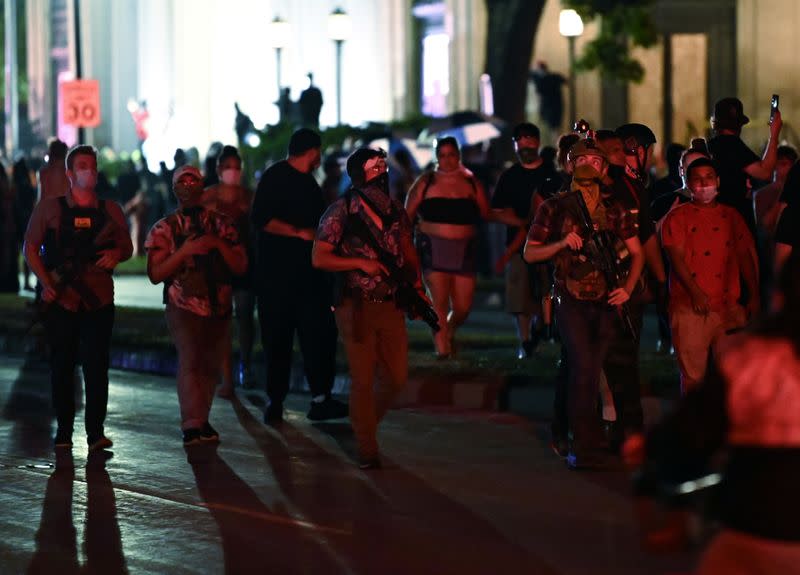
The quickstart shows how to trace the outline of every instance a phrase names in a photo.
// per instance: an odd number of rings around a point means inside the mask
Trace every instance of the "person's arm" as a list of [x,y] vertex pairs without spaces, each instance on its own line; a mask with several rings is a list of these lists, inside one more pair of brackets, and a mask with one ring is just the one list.
[[47,225],[45,219],[46,202],[38,202],[35,207],[29,220],[24,239],[23,252],[26,261],[30,269],[35,275],[44,288],[42,295],[43,299],[48,302],[54,301],[57,296],[56,287],[56,280],[46,267],[39,252],[45,236]]
[[735,235],[735,244],[736,256],[740,273],[748,293],[747,309],[749,317],[753,318],[760,310],[758,259],[755,244],[744,220],[739,213],[732,210],[733,224],[732,228]]
[[612,290],[609,294],[608,304],[612,305],[620,305],[628,301],[635,288],[644,267],[644,256],[641,243],[636,235],[623,240],[631,256],[631,266],[624,285]]
[[151,283],[158,284],[176,275],[186,260],[195,255],[207,254],[214,246],[213,236],[208,235],[197,237],[190,237],[175,251],[171,253],[167,247],[162,242],[154,243],[147,250],[147,273]]
[[697,284],[692,277],[692,273],[687,264],[685,258],[685,251],[683,245],[676,244],[664,246],[666,251],[671,265],[671,271],[685,287],[690,295],[694,311],[704,315],[709,313],[710,309],[710,303],[708,297]]
[[410,221],[415,221],[419,207],[423,199],[423,190],[429,185],[429,181],[433,176],[429,173],[423,173],[417,178],[408,191],[405,202],[405,209]]
[[505,225],[518,227],[524,225],[524,221],[515,214],[513,208],[508,207],[504,208],[490,208],[487,219],[490,221],[494,221]]
[[485,191],[485,189],[481,182],[474,178],[473,179],[475,187],[475,195],[480,215],[483,220],[487,220],[489,217],[489,203]]
[[526,262],[531,263],[536,263],[546,261],[551,259],[562,250],[568,248],[574,251],[580,250],[583,244],[583,240],[576,232],[572,231],[566,236],[560,240],[550,243],[544,243],[532,240],[527,241],[523,255]]
[[317,239],[314,243],[312,250],[312,265],[316,268],[331,272],[341,272],[355,270],[359,270],[368,275],[372,276],[381,274],[388,275],[386,268],[377,260],[358,257],[342,256],[335,253],[335,246],[327,242]]
[[765,150],[761,160],[750,164],[744,168],[744,171],[753,178],[766,181],[771,180],[777,160],[777,150],[782,123],[780,110],[776,110],[772,121],[769,127],[770,136]]
[[487,220],[497,222],[509,226],[515,227],[524,225],[524,221],[517,216],[509,201],[510,187],[508,172],[504,172],[500,177],[496,184],[493,196],[490,203],[490,207]]
[[133,246],[126,219],[119,205],[115,202],[106,201],[108,215],[112,218],[115,226],[114,231],[115,236],[114,243],[116,247],[100,251],[100,257],[95,265],[106,270],[112,270],[121,262],[126,261],[132,257],[133,251]]
[[644,253],[644,258],[648,269],[653,275],[657,282],[662,284],[666,282],[666,273],[662,257],[661,246],[659,245],[658,236],[655,233],[648,238],[643,247]]

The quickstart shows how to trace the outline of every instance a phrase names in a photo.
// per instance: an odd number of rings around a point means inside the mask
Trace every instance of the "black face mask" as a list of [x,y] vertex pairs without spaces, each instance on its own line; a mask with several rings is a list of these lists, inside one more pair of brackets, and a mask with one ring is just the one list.
[[389,179],[388,172],[385,172],[379,176],[378,176],[367,182],[366,186],[370,187],[374,187],[379,189],[388,196],[389,194]]
[[520,148],[517,150],[517,154],[520,160],[523,164],[529,164],[535,162],[539,156],[538,149],[534,148]]

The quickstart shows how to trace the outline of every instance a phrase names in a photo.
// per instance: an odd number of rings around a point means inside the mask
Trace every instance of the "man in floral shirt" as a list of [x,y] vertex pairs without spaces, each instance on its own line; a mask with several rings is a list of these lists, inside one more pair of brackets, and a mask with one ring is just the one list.
[[[362,469],[380,468],[379,452],[376,437],[377,425],[392,404],[393,398],[406,382],[408,342],[404,315],[395,302],[396,286],[389,277],[389,271],[378,259],[378,253],[369,240],[364,240],[361,232],[371,234],[378,246],[393,259],[396,268],[408,270],[413,275],[417,289],[423,291],[417,258],[412,242],[410,222],[402,205],[390,198],[388,191],[388,176],[385,154],[381,151],[361,147],[351,155],[347,163],[347,170],[354,187],[328,208],[319,224],[312,254],[312,263],[317,268],[340,273],[341,287],[335,312],[337,325],[344,340],[351,375],[350,418],[358,445],[360,465]],[[379,366],[383,376],[378,386],[374,386],[375,372]],[[355,218],[362,220],[360,226],[354,227]]]
[[152,284],[164,282],[167,323],[178,353],[178,389],[184,445],[190,445],[204,441],[219,441],[219,436],[208,420],[215,387],[220,377],[220,369],[231,317],[232,301],[231,275],[241,275],[247,267],[247,256],[232,223],[221,215],[202,208],[203,182],[199,169],[184,165],[173,174],[173,189],[179,204],[179,209],[153,225],[145,244],[148,254],[147,271]]

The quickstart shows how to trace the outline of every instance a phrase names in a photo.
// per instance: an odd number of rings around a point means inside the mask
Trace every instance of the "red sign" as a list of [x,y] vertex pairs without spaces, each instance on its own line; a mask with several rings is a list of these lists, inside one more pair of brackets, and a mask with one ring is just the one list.
[[62,119],[63,123],[78,127],[97,127],[101,124],[99,81],[95,80],[74,80],[60,83],[62,106]]

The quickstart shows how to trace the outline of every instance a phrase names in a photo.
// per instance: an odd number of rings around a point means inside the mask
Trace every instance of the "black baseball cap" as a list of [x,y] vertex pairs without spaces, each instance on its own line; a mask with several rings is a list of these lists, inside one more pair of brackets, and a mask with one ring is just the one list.
[[746,124],[751,120],[743,113],[743,104],[738,98],[732,97],[726,97],[716,102],[714,106],[714,110],[712,118],[715,129],[737,129]]

